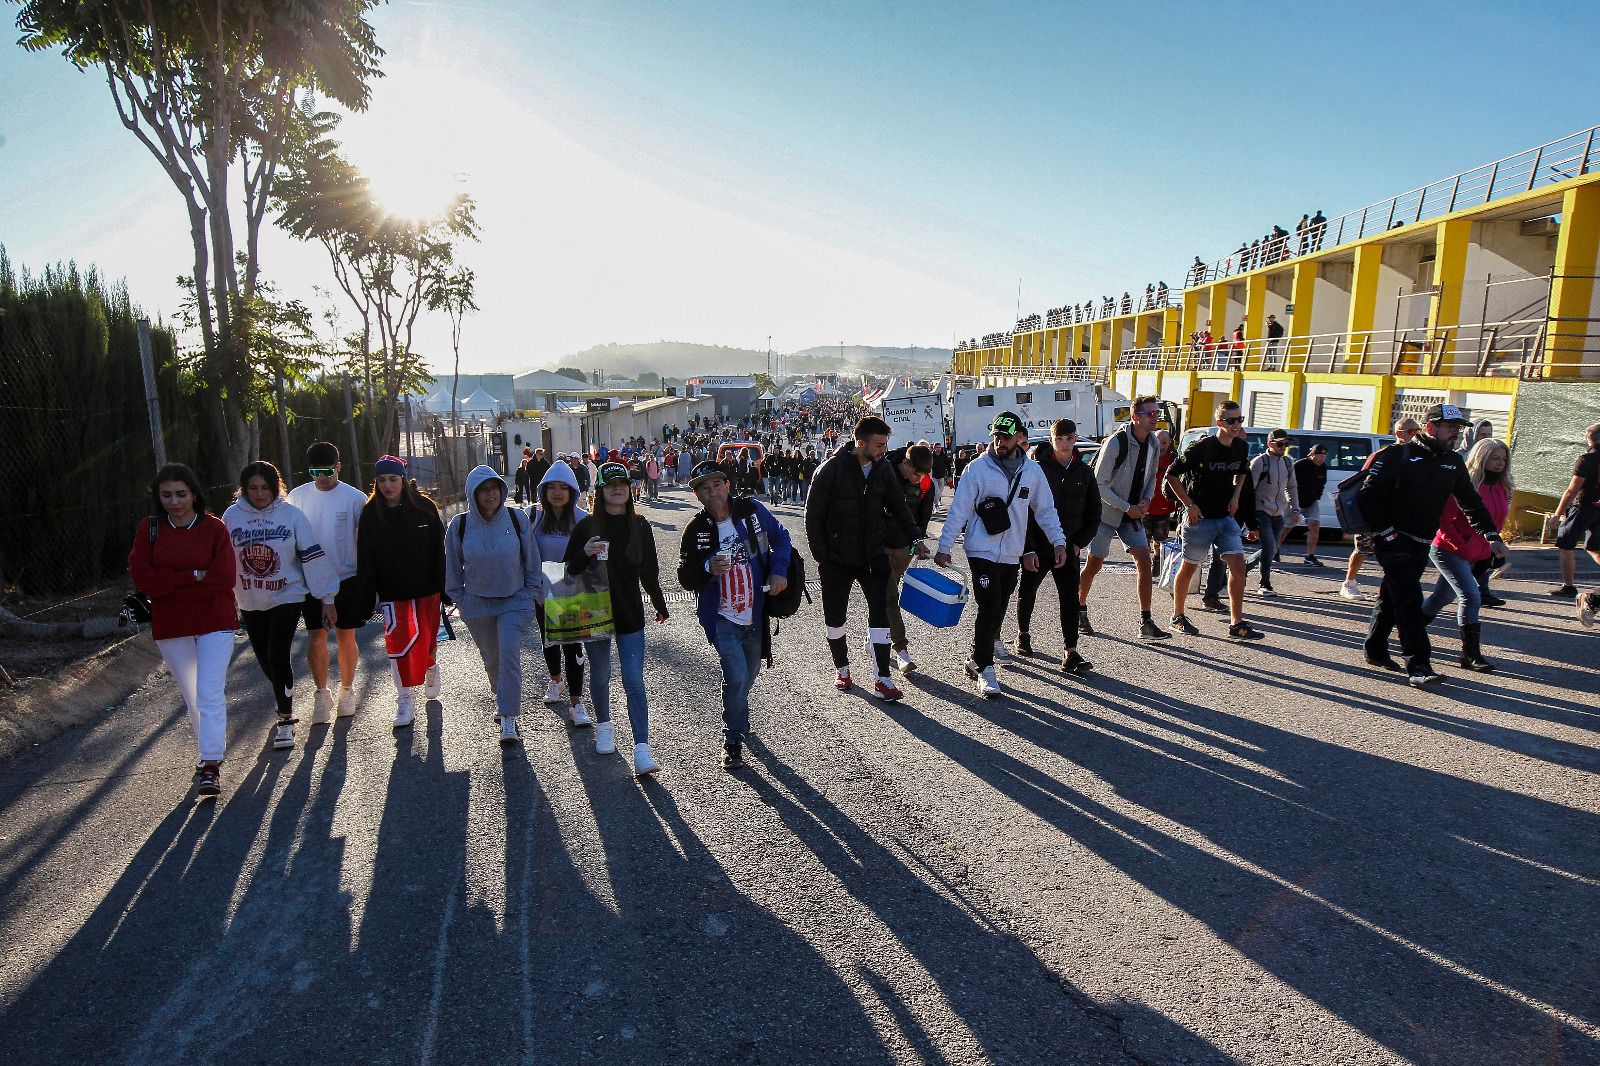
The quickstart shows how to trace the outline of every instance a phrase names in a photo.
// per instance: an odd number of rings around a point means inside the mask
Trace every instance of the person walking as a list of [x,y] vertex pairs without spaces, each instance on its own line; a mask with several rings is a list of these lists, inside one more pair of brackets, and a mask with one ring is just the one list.
[[[580,488],[577,476],[565,461],[557,461],[550,466],[534,493],[535,504],[529,508],[528,517],[543,560],[564,560],[574,531],[590,514],[578,505]],[[542,603],[536,618],[549,678],[545,703],[553,706],[567,702],[567,719],[574,727],[589,727],[594,723],[583,702],[584,661],[582,643],[548,644],[548,623]],[[550,590],[546,584],[546,602]]]
[[644,680],[645,638],[644,594],[648,594],[658,623],[666,623],[669,614],[659,580],[659,564],[652,527],[634,511],[628,468],[621,463],[607,462],[597,472],[598,509],[574,527],[565,558],[569,575],[581,574],[597,561],[605,565],[614,624],[613,635],[585,642],[592,709],[596,719],[595,734],[596,751],[603,755],[615,752],[615,730],[611,710],[612,645],[614,640],[634,746],[634,770],[639,777],[661,770],[650,749],[648,700]]
[[198,796],[214,797],[220,794],[220,765],[225,755],[227,714],[225,684],[237,621],[233,590],[237,574],[237,560],[225,523],[205,511],[204,492],[191,468],[182,464],[163,465],[149,485],[154,513],[139,524],[129,556],[129,571],[135,587],[150,600],[151,634],[184,701],[199,757],[195,772]]
[[524,446],[521,458],[514,473],[516,503],[520,505],[528,495],[531,487],[528,481],[528,469],[533,453],[532,447]]
[[1356,497],[1362,513],[1373,528],[1375,555],[1384,575],[1364,646],[1367,664],[1399,673],[1403,668],[1388,655],[1388,640],[1398,626],[1408,682],[1417,688],[1444,680],[1432,667],[1420,582],[1447,500],[1453,497],[1469,527],[1486,539],[1491,557],[1504,558],[1508,555],[1495,523],[1473,484],[1465,463],[1452,449],[1461,427],[1471,424],[1455,404],[1435,404],[1427,411],[1425,431],[1376,453]]
[[697,594],[696,614],[719,659],[722,672],[723,736],[721,766],[730,771],[743,767],[742,745],[750,723],[749,695],[764,658],[771,659],[771,643],[766,610],[767,596],[780,593],[787,587],[792,548],[790,534],[766,506],[748,497],[734,497],[728,472],[716,462],[703,462],[691,473],[690,486],[703,507],[683,531],[677,578],[684,589]]
[[331,629],[336,636],[339,682],[338,715],[345,718],[355,713],[354,681],[359,657],[356,635],[373,613],[372,593],[357,578],[357,526],[368,497],[357,488],[341,480],[342,465],[337,447],[329,442],[315,442],[306,451],[307,470],[313,480],[291,489],[288,500],[308,517],[317,540],[322,545],[336,569],[341,584],[335,598],[336,622],[331,626],[324,626],[320,601],[307,597],[303,615],[308,638],[306,646],[307,662],[315,684],[312,725],[325,725],[333,720],[335,703],[329,688],[330,657],[327,638]]
[[[1453,600],[1457,602],[1457,619],[1462,648],[1459,666],[1479,672],[1492,672],[1493,666],[1481,653],[1481,608],[1484,604],[1479,570],[1488,571],[1493,561],[1489,542],[1472,528],[1453,497],[1447,500],[1428,555],[1440,574],[1434,588],[1421,606],[1425,624],[1433,622]],[[1476,443],[1465,459],[1469,478],[1496,528],[1502,528],[1509,514],[1514,485],[1508,446],[1494,438],[1483,438]]]
[[[1149,542],[1153,570],[1160,546],[1172,536],[1172,501],[1159,488],[1152,495],[1146,506],[1142,522]],[[1177,455],[1171,433],[1163,429],[1156,431],[1155,435],[1159,448],[1155,480],[1158,487],[1163,483],[1167,471]]]
[[889,565],[889,582],[886,596],[892,665],[904,675],[915,669],[915,662],[910,653],[904,617],[899,604],[901,581],[913,558],[927,558],[927,549],[922,546],[933,511],[935,496],[932,479],[933,453],[929,446],[917,444],[888,453],[886,459],[896,476],[917,530],[916,536],[908,541],[892,529],[886,530],[884,542]]
[[1299,509],[1307,530],[1305,565],[1315,567],[1324,566],[1316,555],[1320,532],[1320,502],[1326,487],[1327,479],[1327,448],[1323,443],[1312,444],[1307,455],[1294,463],[1295,490]]
[[[1339,590],[1340,598],[1357,602],[1363,599],[1357,583],[1357,577],[1365,559],[1374,553],[1374,540],[1369,534],[1356,534],[1354,538],[1354,548],[1347,563],[1346,577]],[[1408,416],[1397,420],[1394,425],[1393,432],[1396,442],[1402,444],[1409,441],[1420,432],[1421,426],[1415,419]],[[1374,451],[1363,464],[1362,471],[1369,470],[1379,452]]]
[[1572,476],[1559,501],[1555,512],[1559,517],[1555,536],[1562,584],[1548,592],[1552,597],[1576,600],[1580,595],[1575,583],[1577,554],[1580,549],[1587,552],[1596,563],[1600,563],[1600,424],[1594,424],[1586,430],[1587,449],[1574,463]]
[[436,504],[410,481],[405,460],[386,454],[376,461],[373,491],[358,515],[357,580],[377,599],[384,624],[384,637],[396,693],[395,730],[413,725],[415,709],[414,690],[423,686],[425,699],[438,699],[443,690],[437,660],[437,639],[442,599],[446,583],[445,532]]
[[1278,353],[1285,333],[1285,327],[1277,320],[1275,315],[1268,315],[1266,321],[1266,342],[1262,369],[1268,371],[1277,371],[1279,367]]
[[662,463],[653,448],[647,455],[643,463],[646,486],[647,498],[650,503],[660,502],[660,483],[662,475]]
[[237,554],[236,604],[255,657],[272,690],[277,715],[272,744],[278,750],[293,748],[296,735],[293,708],[293,672],[290,655],[293,640],[308,594],[321,603],[325,625],[337,624],[336,594],[340,584],[336,570],[318,541],[307,517],[284,497],[281,475],[271,463],[258,460],[241,468],[238,496],[222,517]]
[[1256,526],[1261,540],[1259,594],[1264,597],[1277,596],[1271,580],[1271,565],[1275,561],[1286,528],[1292,528],[1302,521],[1293,461],[1287,454],[1290,437],[1286,430],[1279,428],[1269,432],[1264,451],[1251,461],[1249,467],[1256,511]]
[[1093,665],[1077,652],[1079,555],[1099,531],[1101,506],[1098,483],[1090,468],[1076,456],[1077,426],[1071,419],[1059,419],[1052,425],[1051,442],[1038,444],[1033,455],[1049,483],[1055,510],[1067,547],[1065,563],[1058,567],[1041,566],[1051,558],[1049,538],[1037,521],[1029,514],[1027,549],[1021,559],[1020,590],[1018,598],[1016,654],[1030,657],[1034,652],[1029,630],[1038,591],[1048,573],[1055,581],[1063,640],[1062,672],[1078,675],[1088,672]]
[[1197,439],[1170,467],[1165,485],[1185,511],[1182,530],[1183,560],[1174,579],[1172,629],[1192,637],[1200,632],[1187,618],[1184,608],[1190,584],[1197,569],[1206,562],[1214,547],[1227,565],[1230,624],[1227,635],[1234,640],[1260,639],[1263,634],[1243,619],[1245,564],[1238,513],[1250,465],[1239,404],[1228,399],[1217,406],[1218,433]]
[[495,701],[500,744],[507,748],[521,743],[518,723],[522,701],[522,651],[544,592],[538,541],[519,509],[507,506],[506,483],[491,467],[480,465],[469,472],[466,481],[467,508],[453,518],[445,537],[446,591],[477,645]]
[[[971,655],[964,668],[980,696],[987,698],[1002,694],[994,666],[994,650],[1027,546],[1029,514],[1037,521],[1050,548],[1049,566],[1060,567],[1066,564],[1067,549],[1049,482],[1040,467],[1026,457],[1027,431],[1020,418],[1009,410],[996,417],[991,426],[991,448],[968,465],[954,494],[935,557],[936,565],[948,568],[957,536],[963,536],[977,607]],[[1041,565],[1035,554],[1034,565]]]
[[1092,585],[1110,551],[1112,537],[1117,537],[1134,561],[1137,573],[1137,595],[1141,619],[1138,639],[1145,641],[1167,640],[1170,635],[1153,621],[1151,610],[1153,583],[1150,545],[1142,522],[1158,486],[1157,473],[1160,467],[1160,446],[1155,434],[1160,412],[1159,397],[1149,395],[1137,397],[1132,407],[1132,420],[1107,439],[1095,457],[1095,471],[1101,503],[1100,525],[1090,545],[1079,582],[1079,631],[1085,635],[1095,635],[1087,605]]
[[890,566],[884,548],[891,529],[906,544],[919,537],[897,474],[884,459],[891,428],[877,416],[865,416],[856,423],[853,437],[817,469],[805,511],[807,539],[818,571],[827,641],[837,673],[835,685],[840,692],[853,689],[847,648],[846,627],[851,586],[860,585],[868,608],[869,644],[875,667],[874,693],[888,702],[903,696],[890,677],[890,638],[887,603]]

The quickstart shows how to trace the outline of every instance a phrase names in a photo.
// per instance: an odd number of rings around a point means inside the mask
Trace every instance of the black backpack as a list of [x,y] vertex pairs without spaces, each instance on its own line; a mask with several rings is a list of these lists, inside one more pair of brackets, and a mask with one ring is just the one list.
[[[786,585],[781,592],[766,594],[765,612],[768,617],[778,619],[790,618],[798,612],[802,596],[809,603],[811,598],[806,587],[806,577],[803,557],[798,548],[792,545]],[[767,573],[771,574],[772,556],[770,544],[764,531],[757,531],[753,520],[754,511],[745,521],[747,532],[762,552]]]

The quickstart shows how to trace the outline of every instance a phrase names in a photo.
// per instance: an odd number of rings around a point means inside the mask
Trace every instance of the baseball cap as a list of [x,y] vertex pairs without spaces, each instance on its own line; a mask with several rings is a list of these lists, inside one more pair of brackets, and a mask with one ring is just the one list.
[[1441,422],[1463,426],[1469,426],[1473,423],[1463,413],[1457,405],[1444,403],[1433,405],[1429,408],[1425,417],[1425,423],[1432,423]]
[[1309,455],[1326,454],[1328,450],[1326,445],[1318,443],[1319,444],[1313,444],[1309,450]]
[[714,477],[721,477],[727,480],[732,480],[723,466],[715,461],[706,460],[695,465],[692,470],[689,482],[690,489],[697,488],[706,481]]
[[1289,440],[1290,436],[1286,430],[1279,428],[1271,431],[1266,439],[1270,442],[1283,440],[1284,441]]
[[1003,433],[1009,435],[1015,435],[1024,431],[1024,426],[1019,416],[1011,412],[1004,412],[994,418],[991,427],[991,434]]
[[630,480],[630,475],[626,466],[620,463],[612,462],[607,462],[599,466],[597,473],[597,483],[602,486],[619,482],[627,484]]

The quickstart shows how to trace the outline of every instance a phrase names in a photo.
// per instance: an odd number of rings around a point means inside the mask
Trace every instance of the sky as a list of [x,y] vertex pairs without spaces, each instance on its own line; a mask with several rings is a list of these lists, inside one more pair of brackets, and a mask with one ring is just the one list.
[[[395,0],[371,16],[386,54],[369,109],[341,126],[348,155],[399,210],[441,203],[459,179],[478,201],[482,238],[459,255],[478,274],[478,310],[463,330],[463,371],[526,370],[595,344],[681,340],[788,352],[832,343],[935,346],[1009,327],[1016,315],[1165,281],[1177,287],[1192,256],[1214,259],[1269,228],[1322,208],[1329,217],[1600,123],[1600,6],[1568,3],[1182,3],[696,2]],[[191,251],[181,199],[149,154],[118,121],[102,76],[0,43],[0,242],[21,266],[74,260],[121,279],[150,314],[172,316]],[[287,295],[338,307],[324,252],[273,231],[263,240],[263,273]],[[450,360],[448,322],[424,315],[416,344],[437,368]]]

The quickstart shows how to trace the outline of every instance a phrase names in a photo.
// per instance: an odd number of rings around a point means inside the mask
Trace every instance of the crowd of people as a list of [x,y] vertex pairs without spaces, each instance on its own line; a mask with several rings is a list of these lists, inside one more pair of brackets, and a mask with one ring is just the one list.
[[1234,253],[1219,262],[1214,271],[1196,255],[1185,280],[1188,286],[1200,285],[1217,278],[1245,272],[1320,250],[1325,242],[1328,221],[1320,208],[1313,214],[1304,214],[1296,224],[1293,233],[1276,224],[1263,236],[1241,243]]
[[[294,748],[298,725],[292,640],[304,620],[314,727],[354,714],[359,630],[379,615],[394,689],[394,729],[413,726],[418,688],[428,700],[443,694],[436,650],[454,612],[477,645],[501,745],[520,744],[524,652],[537,632],[547,674],[545,697],[574,728],[591,728],[598,754],[617,750],[610,695],[614,659],[621,681],[636,774],[656,773],[645,679],[648,625],[669,620],[654,532],[637,510],[636,465],[680,468],[700,507],[682,533],[676,579],[689,594],[722,673],[722,766],[740,768],[752,684],[772,653],[769,621],[797,611],[806,553],[816,565],[824,638],[841,692],[854,689],[847,610],[858,591],[865,603],[870,694],[889,702],[904,698],[896,678],[920,670],[899,605],[901,580],[917,558],[952,567],[958,544],[964,552],[975,610],[965,672],[984,698],[1001,694],[996,661],[1041,653],[1032,622],[1038,591],[1048,576],[1057,586],[1063,674],[1090,672],[1079,640],[1097,634],[1087,605],[1113,539],[1135,560],[1139,640],[1157,642],[1201,632],[1187,611],[1192,587],[1206,568],[1201,609],[1226,615],[1226,637],[1249,642],[1265,635],[1246,618],[1247,544],[1257,544],[1258,596],[1270,597],[1286,530],[1307,524],[1305,566],[1320,567],[1315,507],[1327,483],[1325,448],[1291,461],[1287,431],[1272,431],[1261,454],[1250,457],[1238,403],[1218,405],[1215,431],[1176,453],[1154,396],[1139,396],[1126,423],[1084,460],[1074,423],[1062,418],[1029,454],[1026,425],[1011,411],[995,417],[987,444],[947,454],[941,441],[890,448],[890,426],[846,398],[665,434],[670,444],[635,440],[584,458],[533,453],[510,480],[484,465],[469,474],[466,507],[447,522],[394,455],[379,458],[369,493],[342,482],[338,448],[317,442],[306,453],[310,480],[289,492],[273,464],[253,461],[240,470],[236,497],[219,518],[208,513],[201,483],[183,464],[163,466],[150,485],[154,514],[140,524],[128,562],[135,585],[149,599],[152,632],[186,705],[198,753],[194,776],[199,796],[219,795],[226,737],[225,681],[236,629],[242,629],[273,698],[272,748]],[[1374,451],[1347,501],[1358,538],[1352,570],[1369,556],[1383,573],[1364,643],[1365,663],[1420,688],[1438,684],[1428,626],[1453,606],[1463,669],[1493,671],[1484,649],[1484,608],[1503,603],[1489,585],[1508,552],[1500,537],[1515,485],[1509,447],[1451,404],[1435,404],[1421,420],[1400,420],[1393,445]],[[1600,564],[1600,425],[1594,425],[1562,499],[1558,538],[1564,582],[1551,595],[1572,599],[1584,627],[1600,616],[1600,590],[1578,591],[1574,563],[1580,549]],[[609,631],[573,637],[570,617],[549,611],[554,587],[593,578]],[[770,443],[777,466],[753,483],[712,450],[723,443]],[[944,489],[954,488],[938,543],[929,544],[929,526]],[[1173,594],[1165,625],[1152,614],[1156,574]],[[804,528],[791,533],[772,505],[802,503]],[[1000,637],[1014,597],[1017,638],[1009,649]],[[1346,575],[1345,598],[1361,598]]]

